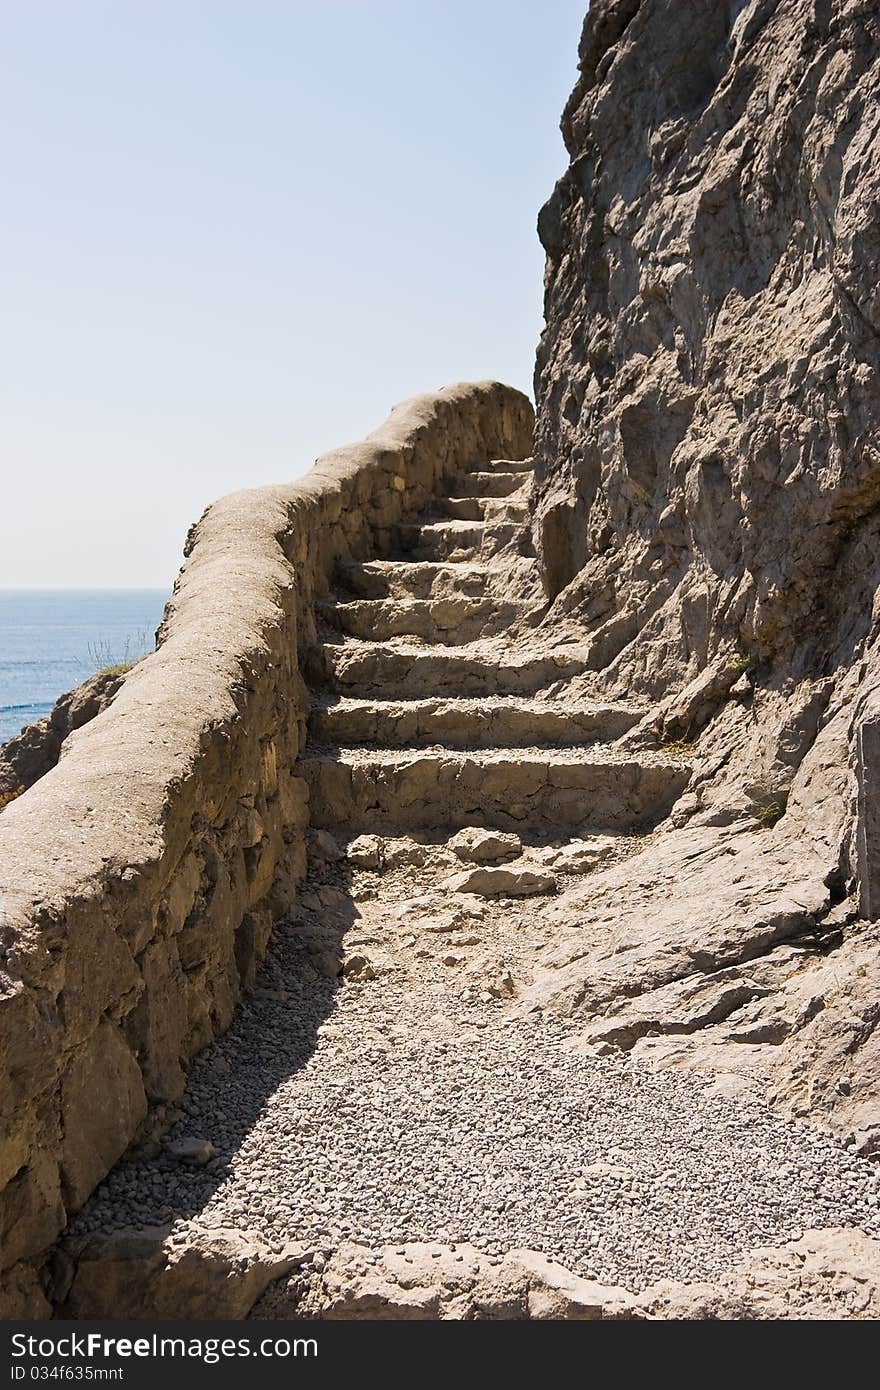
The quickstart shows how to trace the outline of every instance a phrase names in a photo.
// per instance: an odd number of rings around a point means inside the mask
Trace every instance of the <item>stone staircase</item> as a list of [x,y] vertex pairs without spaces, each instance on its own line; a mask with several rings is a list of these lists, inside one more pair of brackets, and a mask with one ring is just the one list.
[[532,477],[530,461],[481,462],[455,479],[449,496],[436,498],[428,515],[397,526],[393,558],[339,566],[335,595],[318,605],[319,645],[308,663],[315,687],[309,741],[301,766],[310,786],[312,826],[354,834],[452,831],[468,825],[519,831],[538,836],[589,830],[644,831],[665,814],[688,781],[689,767],[659,750],[629,754],[615,744],[645,713],[644,708],[583,697],[565,686],[588,670],[587,652],[568,645],[555,647],[540,626],[542,611],[536,561],[529,554],[527,524]]

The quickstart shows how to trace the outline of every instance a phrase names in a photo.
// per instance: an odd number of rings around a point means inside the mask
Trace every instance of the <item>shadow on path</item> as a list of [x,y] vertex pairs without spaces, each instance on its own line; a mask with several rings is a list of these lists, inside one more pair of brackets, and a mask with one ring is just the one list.
[[[308,1064],[315,1050],[319,1030],[333,1013],[342,983],[339,973],[343,939],[358,915],[350,889],[351,870],[345,859],[334,865],[315,863],[291,915],[277,927],[252,992],[243,999],[228,1031],[202,1052],[191,1067],[176,1118],[161,1142],[145,1145],[116,1166],[69,1225],[68,1236],[115,1229],[168,1226],[171,1221],[197,1216],[226,1180],[237,1154],[278,1088]],[[204,1166],[191,1166],[172,1156],[170,1146],[183,1138],[207,1139],[217,1152]]]

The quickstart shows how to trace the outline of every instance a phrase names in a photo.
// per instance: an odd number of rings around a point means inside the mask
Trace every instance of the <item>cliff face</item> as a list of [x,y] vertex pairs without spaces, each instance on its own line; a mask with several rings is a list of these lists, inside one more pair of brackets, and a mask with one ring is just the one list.
[[[536,450],[545,481],[542,534],[550,591],[555,594],[578,574],[578,596],[604,588],[609,613],[631,596],[627,638],[636,645],[618,663],[654,691],[674,673],[685,676],[731,640],[756,659],[797,675],[831,671],[871,633],[871,601],[877,582],[876,510],[880,497],[878,361],[880,322],[880,142],[880,15],[865,0],[692,0],[603,0],[588,15],[580,50],[581,77],[562,118],[571,164],[541,214],[538,227],[547,253],[546,320],[536,376],[539,417]],[[662,669],[644,659],[649,640],[662,626],[667,644]]]
[[[544,623],[563,639],[588,636],[595,685],[657,702],[641,733],[688,745],[697,768],[661,850],[627,875],[627,913],[617,911],[615,931],[639,938],[646,964],[616,988],[629,995],[670,981],[669,954],[680,949],[691,970],[738,969],[776,940],[808,929],[845,952],[880,907],[875,799],[880,559],[880,17],[875,4],[854,0],[593,0],[580,45],[580,76],[561,121],[571,163],[538,217],[546,254],[545,328],[536,367],[538,495],[534,536],[551,605]],[[575,969],[575,947],[549,974],[544,996],[580,998],[602,973],[596,954]],[[853,1002],[878,965],[875,949],[846,986],[863,1043],[874,1026]],[[830,1110],[846,1101],[817,1099],[852,1084],[838,1069],[811,1091],[805,1108]],[[790,1019],[773,1034],[778,1059],[808,1046]],[[660,1031],[668,1001],[656,1001],[626,1037]],[[790,1062],[803,1075],[819,1067],[815,1027],[810,1058]],[[603,1013],[614,991],[595,1000]]]
[[[824,681],[808,695],[808,728],[832,708],[841,677],[872,653],[878,631],[872,607],[880,573],[880,385],[880,225],[876,216],[880,189],[880,16],[863,0],[697,0],[685,7],[666,0],[603,0],[588,14],[580,49],[581,76],[562,120],[572,162],[539,217],[546,253],[546,321],[537,364],[539,513],[536,536],[555,623],[570,614],[591,631],[603,679],[659,699],[721,661],[729,675],[748,670],[759,699],[793,682]],[[674,732],[694,732],[709,713],[704,696]],[[708,699],[715,709],[729,684],[722,670]]]

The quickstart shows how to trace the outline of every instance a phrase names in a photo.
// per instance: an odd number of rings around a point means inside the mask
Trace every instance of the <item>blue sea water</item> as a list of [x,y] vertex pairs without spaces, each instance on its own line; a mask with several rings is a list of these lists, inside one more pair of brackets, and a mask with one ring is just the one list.
[[58,697],[104,666],[133,661],[152,648],[167,596],[164,590],[0,590],[0,744],[20,731],[22,727],[48,714]]

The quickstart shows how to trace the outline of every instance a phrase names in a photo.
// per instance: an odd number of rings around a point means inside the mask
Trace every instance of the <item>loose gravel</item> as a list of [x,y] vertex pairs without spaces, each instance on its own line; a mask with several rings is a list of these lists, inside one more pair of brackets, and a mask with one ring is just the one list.
[[[811,1226],[854,1225],[880,1235],[880,1171],[812,1128],[785,1120],[759,1103],[717,1095],[696,1074],[653,1070],[625,1056],[580,1056],[567,1047],[574,1026],[544,1016],[516,1017],[506,1003],[467,989],[439,956],[409,953],[406,966],[346,982],[316,977],[295,921],[278,931],[257,990],[227,1033],[194,1066],[177,1121],[155,1157],[136,1156],[115,1169],[72,1223],[72,1233],[169,1224],[174,1240],[186,1244],[194,1229],[224,1226],[260,1232],[271,1244],[299,1239],[328,1252],[345,1239],[373,1246],[419,1240],[469,1242],[493,1256],[523,1245],[544,1252],[578,1273],[637,1291],[661,1277],[693,1281],[720,1273],[756,1245],[786,1243]],[[172,1157],[167,1145],[192,1137],[209,1140],[217,1154],[203,1167],[189,1167]],[[482,931],[512,932],[502,908]],[[536,925],[518,917],[519,932],[534,936]]]

